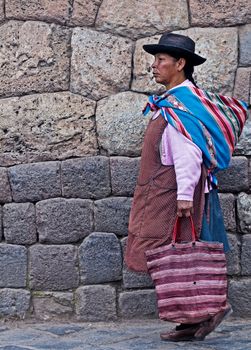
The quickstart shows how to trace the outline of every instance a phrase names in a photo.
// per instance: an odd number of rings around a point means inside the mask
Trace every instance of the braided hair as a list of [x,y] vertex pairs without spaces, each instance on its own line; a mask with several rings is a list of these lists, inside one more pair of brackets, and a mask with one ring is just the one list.
[[[186,63],[184,69],[185,77],[189,80],[198,88],[198,86],[193,77],[194,70],[194,66],[184,57],[186,59]],[[183,56],[177,55],[173,53],[170,53],[172,54],[168,54],[178,61],[181,58],[183,58]]]
[[198,88],[197,84],[194,79],[193,76],[194,70],[194,66],[190,65],[192,64],[186,63],[185,68],[184,66],[184,71],[186,78],[192,82],[195,86],[196,87]]

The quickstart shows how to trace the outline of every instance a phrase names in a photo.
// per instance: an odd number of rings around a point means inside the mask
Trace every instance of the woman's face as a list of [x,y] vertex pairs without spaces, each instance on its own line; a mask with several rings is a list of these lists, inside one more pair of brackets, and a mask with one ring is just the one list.
[[181,59],[178,60],[166,53],[159,53],[155,55],[155,59],[151,67],[152,67],[153,75],[155,79],[156,82],[162,84],[166,86],[175,81],[180,77],[180,73],[182,70],[184,66],[181,69],[180,61]]

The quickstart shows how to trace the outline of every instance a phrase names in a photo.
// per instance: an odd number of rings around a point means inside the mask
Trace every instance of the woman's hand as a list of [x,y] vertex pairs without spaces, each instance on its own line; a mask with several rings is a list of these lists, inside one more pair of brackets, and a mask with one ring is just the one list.
[[185,217],[189,217],[193,212],[193,201],[179,200],[177,200],[177,215],[180,217],[184,216]]

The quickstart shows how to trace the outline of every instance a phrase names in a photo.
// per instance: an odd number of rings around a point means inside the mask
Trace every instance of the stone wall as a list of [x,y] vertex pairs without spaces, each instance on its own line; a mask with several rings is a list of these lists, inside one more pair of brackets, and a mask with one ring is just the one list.
[[[123,264],[123,252],[126,242],[128,217],[138,170],[142,140],[147,121],[141,113],[148,94],[163,90],[153,82],[150,67],[153,58],[142,50],[142,44],[156,42],[164,30],[187,34],[197,41],[197,51],[208,58],[208,62],[196,69],[197,83],[207,89],[242,98],[250,103],[251,69],[251,9],[244,0],[235,1],[163,0],[126,0],[122,1],[106,0],[0,0],[0,83],[1,106],[0,115],[0,238],[0,317],[34,317],[45,320],[58,317],[91,321],[121,318],[156,316],[156,299],[149,275],[129,272]],[[228,256],[229,294],[236,316],[251,317],[251,122],[248,120],[229,169],[219,175],[221,203],[232,249]]]

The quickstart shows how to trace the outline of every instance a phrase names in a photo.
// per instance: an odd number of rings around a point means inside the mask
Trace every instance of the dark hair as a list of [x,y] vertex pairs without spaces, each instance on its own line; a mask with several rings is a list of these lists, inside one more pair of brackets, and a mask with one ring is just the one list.
[[184,72],[187,79],[188,79],[198,88],[197,84],[194,79],[193,76],[194,70],[194,66],[193,66],[188,63],[187,62],[184,68]]
[[184,69],[185,77],[189,80],[198,88],[198,86],[193,77],[194,70],[194,66],[184,57],[177,55],[173,54],[168,54],[171,56],[177,60],[177,62],[180,58],[184,58],[186,61],[186,65],[185,63]]

